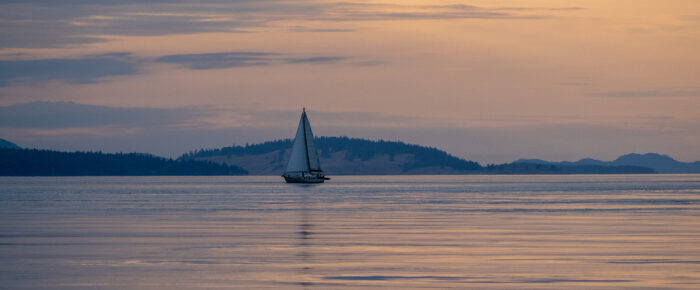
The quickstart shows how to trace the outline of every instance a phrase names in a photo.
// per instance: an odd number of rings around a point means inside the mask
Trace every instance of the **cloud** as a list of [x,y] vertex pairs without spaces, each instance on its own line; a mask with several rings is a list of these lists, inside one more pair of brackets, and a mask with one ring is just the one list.
[[253,27],[263,27],[279,13],[288,9],[289,5],[273,5],[276,1],[175,1],[129,1],[0,1],[0,48],[41,48],[70,46],[105,41],[107,36],[149,36],[175,34],[187,34],[209,32],[246,32],[245,29]]
[[[335,56],[314,56],[310,57],[270,52],[223,52],[219,53],[189,54],[166,55],[152,59],[137,59],[129,53],[111,53],[96,55],[88,55],[76,58],[20,60],[0,60],[0,88],[20,84],[33,85],[50,81],[62,81],[75,84],[83,84],[94,83],[112,76],[134,75],[139,73],[141,66],[151,63],[166,63],[177,64],[193,70],[201,70],[259,66],[294,64],[328,64],[343,61],[347,57]],[[360,61],[357,65],[364,65]]]
[[198,14],[156,13],[124,13],[115,16],[87,17],[74,19],[70,22],[71,28],[77,33],[88,35],[111,35],[134,36],[150,36],[172,34],[187,34],[216,31],[231,32],[246,32],[240,29],[249,26],[244,23],[216,15]]
[[138,73],[138,68],[128,53],[109,53],[111,54],[91,55],[79,58],[61,58],[29,60],[4,60],[0,61],[0,87],[4,87],[19,83],[27,83],[32,84],[55,80],[81,84],[82,83],[93,83],[106,77],[124,75],[132,75]]
[[[245,127],[255,128],[270,127],[285,127],[289,124],[297,121],[301,112],[297,110],[253,110],[246,108],[221,108],[199,107],[161,108],[133,107],[113,107],[65,102],[29,102],[0,107],[0,127],[11,128],[40,129],[44,132],[48,130],[62,130],[80,128],[79,132],[87,132],[83,128],[110,126],[108,127],[141,128],[149,127],[162,128],[204,128],[202,129]],[[313,113],[313,117],[323,121],[324,126],[340,126],[361,127],[385,126],[415,127],[408,124],[412,121],[430,121],[411,116],[399,116],[365,112],[340,112],[332,113],[320,111]]]
[[346,58],[342,57],[330,57],[325,56],[321,57],[317,57],[299,58],[288,58],[286,62],[295,64],[299,63],[319,64],[332,63],[337,62],[342,60]]
[[305,22],[313,22],[313,26],[318,26],[317,21],[380,21],[434,19],[531,19],[546,18],[552,13],[561,13],[579,8],[491,8],[466,5],[425,5],[337,2],[319,2],[272,0],[244,0],[230,1],[216,0],[198,1],[176,0],[144,1],[133,0],[123,1],[81,1],[77,0],[61,1],[0,1],[0,48],[38,48],[70,46],[105,41],[108,36],[147,36],[212,32],[227,32],[231,33],[254,32],[259,28],[289,30],[287,26],[275,27],[279,23],[292,21],[300,24],[290,29],[299,32],[352,32],[354,27],[307,28]]
[[258,66],[277,65],[286,63],[291,64],[300,64],[304,63],[311,64],[323,64],[339,62],[345,59],[345,57],[333,56],[301,57],[278,53],[264,52],[225,52],[221,53],[188,54],[168,55],[157,58],[154,62],[178,64],[190,69],[200,70],[229,68]]
[[340,28],[312,28],[304,26],[293,26],[288,28],[290,31],[299,32],[352,32],[356,31],[354,29]]
[[[323,14],[313,16],[315,20],[338,21],[378,21],[401,20],[423,20],[446,19],[532,19],[547,18],[546,14],[540,13],[543,9],[488,8],[470,5],[457,4],[453,5],[418,5],[396,4],[374,3],[362,3],[345,2],[341,3],[336,3],[326,8]],[[537,12],[537,14],[522,13],[525,12]]]
[[494,10],[500,10],[509,11],[507,10],[516,11],[568,11],[586,10],[586,8],[582,7],[503,7],[499,8],[495,8]]
[[33,102],[0,107],[0,127],[13,128],[45,129],[49,130],[100,127],[131,127],[176,126],[186,124],[192,120],[206,115],[208,113],[202,108],[181,108],[173,109],[151,108],[133,108],[109,107],[81,104],[70,102]]
[[700,96],[700,89],[690,88],[679,88],[677,89],[664,89],[642,90],[611,91],[598,93],[597,96],[607,97],[622,98],[654,97],[696,97]]
[[155,62],[179,64],[191,69],[203,70],[208,69],[215,69],[235,67],[262,66],[271,64],[280,55],[276,53],[252,52],[227,52],[223,53],[186,54],[168,55],[157,58]]

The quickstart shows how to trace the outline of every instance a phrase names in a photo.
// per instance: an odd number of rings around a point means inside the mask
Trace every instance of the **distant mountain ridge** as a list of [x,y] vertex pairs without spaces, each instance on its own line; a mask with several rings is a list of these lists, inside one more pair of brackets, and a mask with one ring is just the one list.
[[612,161],[603,161],[587,158],[572,162],[568,161],[557,162],[547,161],[539,159],[518,159],[512,163],[521,163],[538,164],[560,166],[576,166],[587,165],[610,166],[638,166],[650,168],[659,173],[700,173],[700,161],[692,162],[680,162],[666,155],[655,153],[637,154],[639,153],[632,153],[623,155]]
[[[640,166],[566,165],[516,163],[483,166],[476,162],[462,159],[451,155],[439,149],[395,141],[371,140],[343,137],[317,137],[314,142],[320,155],[322,169],[328,174],[343,175],[427,174],[596,174],[655,173],[652,169]],[[292,140],[286,139],[250,145],[225,147],[220,149],[197,150],[183,155],[178,160],[198,160],[238,166],[245,169],[254,175],[278,175],[283,173],[292,147]]]

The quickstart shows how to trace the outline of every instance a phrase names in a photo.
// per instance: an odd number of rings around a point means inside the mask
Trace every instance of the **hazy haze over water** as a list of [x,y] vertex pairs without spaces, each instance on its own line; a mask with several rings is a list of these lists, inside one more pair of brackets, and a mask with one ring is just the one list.
[[587,176],[340,176],[320,186],[285,185],[279,177],[99,177],[0,178],[0,285],[9,289],[34,288],[215,288],[353,288],[364,286],[404,289],[409,288],[617,288],[696,288],[700,281],[700,175],[633,175]]

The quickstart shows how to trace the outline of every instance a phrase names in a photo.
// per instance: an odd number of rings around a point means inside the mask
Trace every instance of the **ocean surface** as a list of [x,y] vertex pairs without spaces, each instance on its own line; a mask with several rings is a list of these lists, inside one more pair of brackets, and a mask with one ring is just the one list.
[[0,289],[180,289],[205,288],[276,289],[345,289],[365,287],[400,289],[422,288],[619,289],[700,289],[700,175],[595,175],[535,176],[337,176],[323,185],[288,185],[279,177],[0,177]]

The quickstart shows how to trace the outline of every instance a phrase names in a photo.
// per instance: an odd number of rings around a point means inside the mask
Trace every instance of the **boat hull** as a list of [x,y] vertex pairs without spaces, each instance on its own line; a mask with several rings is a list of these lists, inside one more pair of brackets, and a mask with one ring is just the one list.
[[322,183],[325,181],[325,177],[319,176],[283,176],[283,177],[287,183]]

